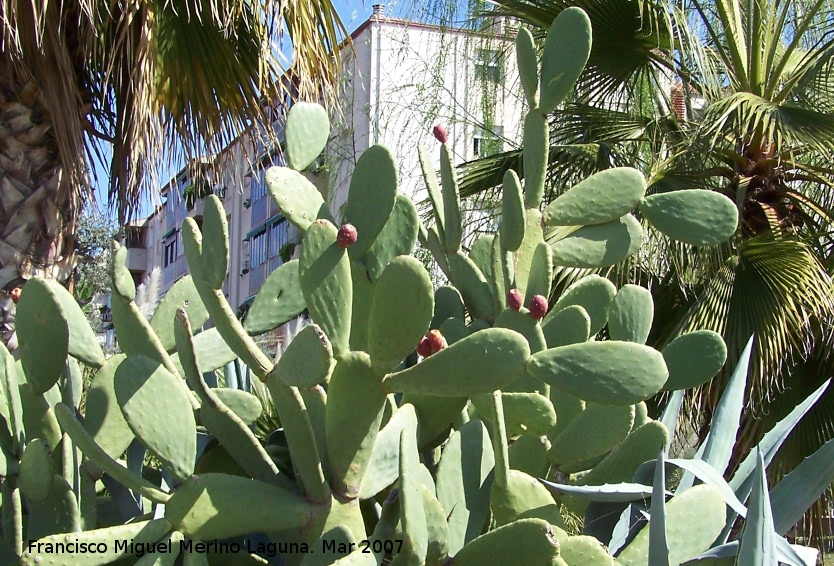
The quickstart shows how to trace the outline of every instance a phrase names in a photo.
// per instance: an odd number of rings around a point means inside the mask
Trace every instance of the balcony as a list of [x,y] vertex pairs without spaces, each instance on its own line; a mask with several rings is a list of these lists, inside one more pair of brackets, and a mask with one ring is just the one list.
[[128,247],[126,265],[129,271],[137,271],[144,272],[148,267],[148,250],[144,248],[134,247]]

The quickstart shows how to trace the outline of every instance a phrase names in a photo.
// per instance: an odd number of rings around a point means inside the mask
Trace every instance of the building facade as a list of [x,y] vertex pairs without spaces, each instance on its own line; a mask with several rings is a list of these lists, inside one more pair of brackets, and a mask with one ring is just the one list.
[[[520,141],[520,125],[524,110],[513,53],[514,37],[499,25],[495,33],[476,33],[466,30],[449,29],[386,17],[380,6],[374,6],[374,14],[351,34],[354,50],[344,46],[341,94],[342,107],[331,118],[331,139],[322,157],[305,173],[321,191],[335,218],[341,220],[353,167],[364,150],[378,143],[389,147],[399,167],[400,191],[413,197],[418,206],[426,197],[417,155],[418,142],[430,147],[439,168],[439,155],[431,131],[434,124],[445,124],[457,162],[516,147]],[[264,173],[270,166],[283,164],[279,151],[257,146],[243,137],[212,158],[222,174],[200,173],[199,163],[178,173],[161,191],[163,203],[150,216],[127,227],[128,266],[138,286],[155,272],[157,301],[187,270],[181,236],[182,221],[190,215],[200,225],[206,196],[213,193],[223,201],[229,224],[230,246],[229,270],[223,289],[232,307],[244,311],[268,275],[292,255],[299,236],[283,217],[265,188]],[[274,128],[280,140],[286,104],[276,107]]]

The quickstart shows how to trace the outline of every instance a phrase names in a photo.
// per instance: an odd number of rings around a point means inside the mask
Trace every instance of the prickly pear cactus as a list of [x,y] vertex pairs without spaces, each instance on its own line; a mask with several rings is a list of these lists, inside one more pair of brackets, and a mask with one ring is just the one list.
[[[591,52],[590,22],[583,11],[571,7],[554,22],[539,65],[531,37],[522,29],[518,35],[519,68],[530,109],[525,121],[524,171],[506,175],[500,229],[466,251],[457,175],[445,132],[440,130],[440,184],[423,147],[419,152],[433,210],[433,225],[422,226],[413,203],[397,191],[396,166],[387,148],[374,146],[357,162],[343,223],[335,222],[317,189],[298,173],[316,158],[328,138],[327,114],[311,104],[295,105],[287,121],[289,168],[272,168],[266,175],[267,188],[289,221],[303,232],[299,257],[276,270],[263,285],[249,318],[239,322],[221,289],[228,265],[228,229],[222,203],[208,197],[202,227],[187,218],[182,230],[190,277],[170,291],[150,322],[139,312],[124,250],[116,246],[113,265],[113,319],[123,354],[105,361],[78,307],[62,287],[34,278],[23,291],[18,312],[20,364],[0,344],[0,470],[2,474],[3,556],[24,564],[103,564],[121,560],[172,564],[183,553],[183,564],[209,564],[215,554],[244,553],[235,563],[279,555],[289,564],[490,564],[515,560],[530,565],[614,563],[606,549],[588,536],[568,537],[562,515],[589,505],[580,495],[551,492],[538,478],[560,476],[569,487],[629,481],[639,466],[668,444],[666,426],[648,417],[642,401],[673,385],[692,387],[712,377],[725,361],[720,338],[707,333],[672,343],[662,354],[645,344],[653,313],[650,294],[631,285],[619,290],[602,277],[584,278],[552,302],[551,287],[555,268],[609,266],[637,252],[644,238],[634,210],[670,237],[701,245],[725,240],[736,228],[735,206],[727,199],[686,191],[667,197],[646,196],[645,178],[634,169],[616,168],[590,177],[542,209],[548,146],[547,115],[567,96]],[[232,363],[259,379],[282,425],[264,442],[249,427],[260,415],[260,402],[250,393],[216,386],[210,375]],[[252,337],[285,324],[306,309],[313,320],[277,362],[260,350]],[[435,290],[424,265],[409,256],[418,240],[432,253],[451,284]],[[81,412],[79,362],[97,370]],[[606,324],[612,340],[593,339]],[[159,468],[147,467],[147,451]]]

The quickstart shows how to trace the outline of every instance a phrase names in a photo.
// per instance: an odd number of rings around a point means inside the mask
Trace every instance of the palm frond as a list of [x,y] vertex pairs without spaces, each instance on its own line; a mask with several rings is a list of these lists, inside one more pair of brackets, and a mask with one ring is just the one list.
[[[728,359],[737,359],[750,335],[757,335],[756,354],[751,370],[754,380],[749,403],[754,407],[762,400],[768,398],[784,387],[785,369],[790,362],[807,358],[813,349],[820,326],[834,307],[834,292],[831,279],[806,242],[794,237],[777,238],[768,233],[742,242],[736,256],[730,257],[719,272],[707,282],[691,305],[674,332],[667,336],[667,340],[674,335],[699,328],[711,329],[722,334],[728,347]],[[709,389],[714,394],[720,390],[722,380],[714,380]]]

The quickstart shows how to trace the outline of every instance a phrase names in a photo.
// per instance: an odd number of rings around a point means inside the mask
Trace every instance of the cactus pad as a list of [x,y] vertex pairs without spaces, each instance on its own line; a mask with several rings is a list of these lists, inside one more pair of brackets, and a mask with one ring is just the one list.
[[663,349],[663,356],[669,370],[669,379],[664,386],[665,390],[685,389],[701,385],[716,375],[726,361],[727,349],[723,339],[719,334],[708,330],[700,330],[687,333],[677,337]]
[[660,390],[669,375],[662,355],[652,348],[629,342],[603,341],[569,345],[543,351],[533,355],[527,365],[528,372],[549,384],[586,400],[606,404],[633,404],[648,398]]
[[632,215],[628,214],[619,219],[603,224],[584,226],[561,240],[553,244],[553,260],[555,264],[563,267],[586,268],[608,267],[622,261],[637,252],[643,243],[643,232],[639,222]]
[[357,240],[349,249],[351,259],[361,259],[372,245],[388,220],[394,207],[397,193],[397,170],[389,150],[381,145],[375,145],[364,151],[357,161],[350,183],[345,219],[356,227],[358,234]]
[[738,224],[738,210],[735,204],[725,196],[710,190],[689,189],[657,194],[646,197],[640,205],[640,212],[656,229],[671,238],[690,245],[703,246],[713,245],[726,240],[735,232]]
[[115,373],[115,393],[126,422],[133,432],[173,475],[183,481],[193,473],[196,454],[195,418],[183,383],[159,364],[143,356],[131,356],[121,363]]
[[290,168],[299,171],[306,169],[319,155],[323,150],[329,138],[330,128],[330,122],[326,112],[320,104],[297,102],[290,107],[285,126],[286,150],[287,163]]
[[[298,260],[292,260],[281,265],[269,275],[260,288],[242,324],[247,333],[254,336],[267,332],[282,325],[299,315],[306,306],[300,284],[299,277]],[[188,319],[192,319],[190,312]]]
[[549,226],[574,226],[603,224],[611,222],[632,211],[642,200],[646,191],[646,183],[642,174],[634,168],[621,167],[604,170],[594,174],[576,185],[549,204],[544,213],[544,221]]

